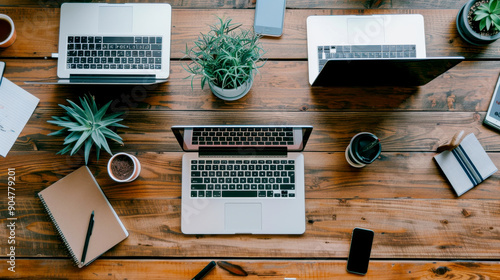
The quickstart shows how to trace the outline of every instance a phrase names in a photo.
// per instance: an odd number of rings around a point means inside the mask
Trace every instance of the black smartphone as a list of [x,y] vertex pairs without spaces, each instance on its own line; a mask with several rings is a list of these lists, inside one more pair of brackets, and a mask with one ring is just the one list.
[[350,248],[349,255],[347,263],[347,271],[351,273],[359,274],[364,275],[367,273],[372,246],[374,236],[374,232],[371,230],[359,228],[354,228],[352,235],[351,243]]
[[278,37],[282,35],[283,31],[283,26],[286,7],[286,0],[257,0],[255,11],[254,27],[254,31],[258,34]]
[[483,123],[498,130],[500,130],[500,75],[499,77],[494,90],[493,95],[491,100],[485,117]]

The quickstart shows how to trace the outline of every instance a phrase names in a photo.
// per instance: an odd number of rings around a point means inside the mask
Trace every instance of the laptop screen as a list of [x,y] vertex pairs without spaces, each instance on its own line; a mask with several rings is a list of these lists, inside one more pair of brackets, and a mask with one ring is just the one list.
[[205,125],[203,126],[174,126],[171,128],[177,140],[184,151],[200,151],[200,149],[208,149],[235,148],[255,147],[283,149],[287,151],[302,151],[306,144],[312,131],[312,126],[282,125]]
[[360,86],[364,85],[373,86],[381,85],[414,86],[424,85],[454,66],[464,60],[464,57],[435,57],[431,58],[408,58],[394,59],[390,58],[386,59],[382,58],[374,59],[329,59],[312,85],[315,86]]

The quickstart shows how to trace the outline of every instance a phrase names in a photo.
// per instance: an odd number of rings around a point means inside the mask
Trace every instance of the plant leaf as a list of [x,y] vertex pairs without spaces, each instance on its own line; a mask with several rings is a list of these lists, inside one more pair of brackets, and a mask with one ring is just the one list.
[[111,130],[105,127],[101,130],[103,134],[103,135],[121,144],[123,144],[122,139],[120,136]]
[[483,20],[481,22],[480,20],[479,28],[480,30],[484,30],[484,29],[486,26],[486,22],[487,21]]
[[113,119],[117,117],[122,115],[124,113],[122,112],[118,112],[116,113],[110,114],[105,116],[101,121],[105,121],[111,119]]
[[98,137],[100,138],[102,143],[102,147],[111,155],[112,155],[112,153],[110,149],[106,139],[102,132],[99,130],[97,130]]
[[[87,117],[86,116],[86,115],[83,109],[79,106],[73,102],[71,100],[67,99],[67,102],[72,106],[74,111],[83,118]],[[60,105],[61,107],[64,105]]]
[[99,160],[100,152],[100,148],[98,147],[96,147],[96,156],[97,162]]
[[101,148],[102,146],[102,144],[100,140],[101,140],[98,136],[97,131],[92,131],[91,136],[94,142],[98,148]]
[[94,115],[88,103],[87,98],[84,97],[83,100],[81,97],[80,99],[84,110],[88,120],[92,123],[95,123]]
[[98,111],[97,105],[95,100],[95,96],[90,95],[86,95],[87,99],[91,101],[90,103],[91,107],[92,113],[95,115]]
[[97,123],[99,123],[109,107],[112,103],[112,101],[109,101],[109,102],[100,109],[99,109],[95,115],[95,119]]
[[62,144],[66,145],[76,141],[80,138],[81,134],[81,133],[74,131],[73,131],[64,139],[64,143]]
[[494,14],[493,15],[492,13],[491,18],[493,22],[494,23],[498,25],[500,24],[500,17],[498,15]]
[[64,128],[62,129],[48,134],[48,136],[57,136],[62,135],[66,133],[67,133],[68,129],[69,128]]
[[70,155],[72,155],[76,153],[80,148],[86,139],[90,136],[91,132],[89,131],[84,131],[79,139],[75,144],[72,150],[71,151]]
[[57,154],[61,154],[61,155],[65,154],[71,150],[71,145],[69,145],[63,148],[63,149],[56,153]]
[[100,127],[103,127],[108,126],[115,123],[119,122],[120,121],[124,119],[110,119],[108,120],[104,120],[99,123]]
[[85,164],[87,165],[92,145],[92,138],[88,138],[85,142],[84,152]]
[[474,20],[477,21],[478,21],[489,16],[489,14],[485,13],[478,13],[480,12],[476,13],[475,14]]

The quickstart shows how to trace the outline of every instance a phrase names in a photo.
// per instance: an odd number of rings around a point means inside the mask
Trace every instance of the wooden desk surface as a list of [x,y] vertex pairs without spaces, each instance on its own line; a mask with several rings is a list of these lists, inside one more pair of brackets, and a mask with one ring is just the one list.
[[[458,279],[500,279],[500,172],[458,199],[433,160],[437,146],[461,129],[474,132],[496,165],[500,166],[500,133],[481,125],[499,73],[500,42],[484,47],[466,45],[459,36],[455,26],[455,16],[466,0],[416,1],[314,1],[288,0],[284,35],[280,38],[262,38],[268,62],[260,71],[249,94],[238,101],[226,102],[216,98],[207,89],[191,88],[179,61],[186,44],[191,42],[215,20],[214,15],[227,16],[247,26],[252,26],[255,4],[250,0],[226,1],[167,1],[173,5],[171,77],[167,83],[155,86],[78,86],[26,85],[24,81],[56,77],[56,60],[49,57],[57,51],[59,16],[58,0],[4,0],[0,11],[14,18],[19,37],[14,45],[0,52],[0,58],[7,63],[5,76],[40,99],[40,103],[9,154],[0,160],[0,179],[3,191],[0,259],[3,263],[0,278],[79,279],[190,279],[211,260],[226,260],[244,267],[250,274],[246,279],[283,279],[290,276],[299,279],[361,279],[344,271],[353,227],[371,228],[375,234],[368,279],[404,279],[435,278]],[[180,230],[181,164],[182,153],[170,130],[170,126],[192,124],[309,124],[315,127],[304,154],[306,161],[306,233],[300,236],[249,236],[183,235]],[[116,107],[127,112],[123,123],[131,128],[117,130],[126,142],[124,146],[112,146],[113,152],[123,151],[135,154],[143,164],[140,178],[131,183],[118,184],[109,179],[105,166],[110,156],[104,153],[98,162],[92,156],[89,167],[131,235],[84,270],[73,267],[62,243],[36,195],[40,191],[84,164],[83,155],[71,156],[54,155],[62,147],[62,138],[46,136],[57,128],[46,121],[64,112],[56,105],[86,93],[94,93],[101,104],[114,98]],[[306,16],[322,14],[379,14],[383,13],[419,13],[424,15],[428,56],[463,55],[468,59],[423,87],[375,87],[311,88],[307,82]],[[361,131],[371,131],[381,138],[383,150],[379,160],[362,170],[349,167],[344,158],[344,151],[351,137]],[[16,273],[7,270],[7,237],[7,168],[16,169]],[[217,267],[206,279],[240,279]]]

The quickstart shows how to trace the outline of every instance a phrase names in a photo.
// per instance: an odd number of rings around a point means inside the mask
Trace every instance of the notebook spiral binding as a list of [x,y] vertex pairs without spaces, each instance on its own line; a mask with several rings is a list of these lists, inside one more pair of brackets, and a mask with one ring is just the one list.
[[41,194],[38,194],[39,197],[42,203],[50,218],[58,232],[60,237],[65,245],[65,246],[73,260],[73,262],[75,266],[79,266],[80,264],[78,258],[73,251],[69,245],[61,230],[53,216]]

